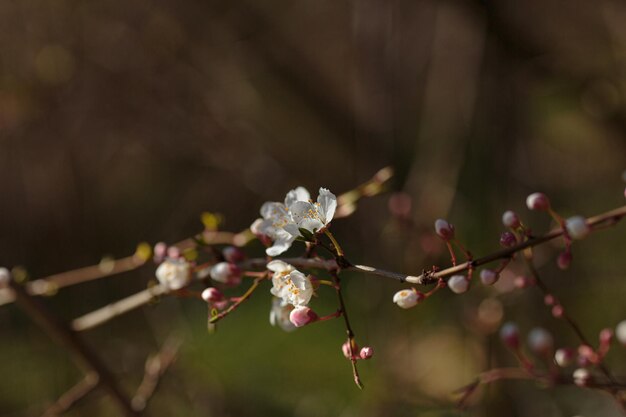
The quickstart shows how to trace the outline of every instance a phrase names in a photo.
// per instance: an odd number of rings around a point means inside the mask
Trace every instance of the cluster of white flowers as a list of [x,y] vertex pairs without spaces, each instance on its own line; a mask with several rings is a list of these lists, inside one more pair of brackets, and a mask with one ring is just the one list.
[[309,192],[303,187],[298,187],[287,193],[283,203],[277,202],[266,202],[261,208],[260,213],[262,217],[256,220],[251,226],[252,233],[265,236],[272,240],[272,245],[265,250],[269,256],[277,256],[288,250],[295,239],[302,236],[301,230],[305,230],[313,234],[323,231],[334,216],[337,206],[336,196],[327,189],[319,188],[319,195],[316,202],[311,202]]

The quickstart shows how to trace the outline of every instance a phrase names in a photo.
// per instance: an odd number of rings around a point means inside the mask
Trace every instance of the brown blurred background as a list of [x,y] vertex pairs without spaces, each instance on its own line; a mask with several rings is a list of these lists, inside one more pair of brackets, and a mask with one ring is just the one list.
[[[448,262],[429,232],[436,217],[450,218],[465,243],[478,255],[496,249],[502,210],[518,209],[537,231],[548,228],[548,218],[526,214],[522,204],[529,191],[544,190],[564,214],[595,214],[624,204],[621,174],[626,164],[626,4],[618,0],[586,1],[541,0],[513,1],[220,1],[6,0],[0,3],[0,266],[23,266],[33,278],[99,262],[103,255],[126,256],[139,242],[176,241],[200,230],[199,214],[206,210],[224,214],[226,229],[238,231],[249,225],[265,200],[281,200],[287,190],[301,184],[313,190],[322,185],[339,194],[361,183],[386,164],[396,168],[392,189],[411,196],[410,221],[398,221],[388,211],[388,194],[363,201],[355,215],[332,226],[352,259],[405,273]],[[446,293],[413,310],[400,312],[390,301],[400,285],[354,274],[347,277],[347,296],[359,340],[375,347],[374,360],[361,364],[366,390],[360,393],[352,384],[350,370],[339,350],[343,337],[341,322],[324,323],[286,335],[268,324],[269,296],[264,290],[221,325],[216,336],[206,335],[206,307],[188,300],[167,299],[83,335],[115,371],[129,393],[140,382],[145,356],[156,349],[172,330],[185,335],[183,350],[148,409],[150,415],[237,416],[251,415],[320,416],[457,415],[447,395],[490,366],[514,363],[492,334],[501,320],[517,320],[524,331],[538,324],[552,330],[560,345],[576,343],[570,330],[550,316],[533,290],[503,293],[478,287],[462,298]],[[0,308],[0,413],[7,416],[36,415],[81,377],[65,351],[55,345],[13,305]],[[565,274],[553,267],[554,248],[538,253],[544,275],[590,336],[626,317],[623,301],[626,241],[623,226],[597,235],[575,247],[573,268]],[[498,384],[479,393],[469,413],[487,416],[611,416],[616,412],[613,402],[601,394],[570,388],[543,391],[526,382]],[[142,270],[68,289],[45,303],[67,320],[145,287],[155,269],[149,265]],[[114,416],[116,412],[105,396],[95,394],[68,415]],[[626,375],[626,351],[618,349],[607,359],[617,374]],[[333,311],[332,292],[320,294],[319,310]],[[480,311],[488,311],[487,324],[475,325]],[[250,253],[262,254],[261,245],[253,244]]]

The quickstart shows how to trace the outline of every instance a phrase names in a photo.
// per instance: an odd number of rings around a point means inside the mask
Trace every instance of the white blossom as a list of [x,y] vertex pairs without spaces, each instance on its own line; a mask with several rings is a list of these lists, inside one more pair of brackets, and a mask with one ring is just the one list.
[[266,265],[268,269],[274,272],[272,279],[273,287],[270,292],[275,296],[280,298],[284,301],[296,307],[300,306],[304,306],[308,304],[313,294],[313,287],[309,277],[296,269],[291,265],[279,260],[273,260]]
[[291,217],[292,221],[284,225],[284,229],[288,232],[295,238],[301,236],[300,229],[305,229],[312,233],[316,233],[322,231],[330,223],[334,216],[337,206],[337,199],[335,195],[327,189],[320,187],[318,197],[316,202],[299,198],[288,206],[288,210]]
[[296,327],[290,320],[290,314],[294,307],[290,304],[283,301],[282,299],[274,297],[272,301],[272,307],[270,311],[269,321],[272,326],[279,326],[282,330],[287,331],[292,331],[296,329]]
[[291,245],[298,235],[294,235],[285,230],[285,226],[294,223],[287,207],[298,201],[308,201],[310,197],[309,192],[303,187],[298,187],[288,192],[283,203],[277,202],[267,202],[262,205],[260,212],[262,217],[254,221],[250,228],[253,233],[257,235],[264,235],[268,237],[272,240],[272,245],[265,250],[268,256],[277,256],[289,249]]
[[169,289],[172,290],[177,290],[182,288],[190,281],[191,277],[189,264],[184,260],[172,259],[168,258],[162,263],[158,267],[155,274],[158,281]]

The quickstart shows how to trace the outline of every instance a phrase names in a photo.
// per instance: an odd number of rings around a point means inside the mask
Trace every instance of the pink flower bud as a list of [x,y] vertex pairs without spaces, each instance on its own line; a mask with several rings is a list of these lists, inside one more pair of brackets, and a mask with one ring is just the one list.
[[615,331],[615,335],[617,339],[622,345],[626,346],[626,320],[622,320],[616,327]]
[[212,267],[210,271],[210,275],[213,280],[222,283],[232,285],[238,285],[241,281],[241,270],[234,264],[226,262],[220,262]]
[[221,300],[213,303],[213,306],[219,310],[223,310],[227,308],[229,305],[229,301],[227,300]]
[[447,284],[451,291],[457,294],[461,294],[466,292],[469,288],[469,282],[465,276],[461,275],[455,275],[450,277]]
[[482,269],[480,273],[480,278],[481,282],[485,285],[492,285],[498,280],[499,276],[499,274],[494,271],[490,269]]
[[10,272],[7,268],[1,267],[0,268],[0,288],[2,288],[8,286],[11,278]]
[[569,348],[559,348],[555,353],[554,359],[558,366],[563,367],[567,367],[572,363],[574,356],[574,351]]
[[527,197],[526,202],[527,207],[531,210],[544,211],[548,210],[550,207],[550,202],[548,198],[545,194],[538,192],[531,194]]
[[610,345],[613,339],[614,334],[613,330],[609,328],[605,328],[600,331],[599,336],[599,340],[601,345]]
[[517,276],[514,280],[514,284],[516,288],[523,289],[535,285],[535,280],[532,278],[520,275],[521,276]]
[[502,216],[502,222],[505,227],[512,228],[517,228],[521,226],[520,220],[518,216],[515,212],[509,210],[505,212],[504,212]]
[[565,226],[568,234],[571,238],[579,240],[583,239],[590,233],[591,229],[587,223],[585,218],[581,216],[574,216],[566,219]]
[[582,366],[586,366],[590,364],[594,364],[598,362],[598,355],[592,347],[588,345],[583,344],[578,347],[578,356],[579,362]]
[[435,230],[437,235],[444,240],[448,241],[454,237],[454,226],[450,224],[444,219],[437,219],[435,222]]
[[205,302],[210,303],[217,302],[223,300],[224,296],[221,291],[220,292],[217,288],[211,287],[204,289],[201,295],[202,298]]
[[546,330],[542,328],[539,327],[532,329],[528,335],[528,343],[530,350],[537,354],[545,356],[552,353],[554,342],[552,335]]
[[519,338],[519,330],[516,324],[511,322],[507,322],[501,327],[499,335],[504,345],[511,349],[517,349],[520,343]]
[[178,247],[174,246],[171,246],[167,248],[167,257],[169,258],[176,259],[180,257],[181,255],[180,249]]
[[557,265],[559,269],[564,270],[568,269],[571,263],[572,259],[572,255],[570,251],[568,250],[567,250],[561,253],[560,253],[557,259]]
[[545,305],[550,306],[554,305],[556,303],[556,299],[552,294],[548,294],[544,296],[544,303]]
[[579,368],[574,371],[572,376],[573,378],[574,383],[578,386],[582,387],[587,386],[589,382],[591,379],[591,374],[589,370],[584,368]]
[[167,253],[167,247],[166,243],[162,242],[159,242],[155,244],[153,251],[154,257],[154,261],[158,263],[162,262],[165,257],[166,257]]
[[240,248],[233,246],[228,246],[223,249],[222,254],[227,262],[232,263],[238,263],[243,261],[246,257],[245,253]]
[[558,304],[553,306],[551,312],[554,318],[562,318],[564,314],[564,309],[562,305]]
[[[350,350],[350,343],[351,342],[347,341],[342,345],[342,351],[344,355],[347,359],[352,359],[352,356]],[[352,354],[356,355],[358,350],[358,345],[357,347],[356,343],[354,344],[355,348]]]
[[318,320],[318,316],[311,308],[304,306],[300,306],[302,307],[297,307],[290,312],[289,318],[290,322],[297,327],[302,327],[308,324]]
[[517,240],[514,234],[510,232],[503,232],[501,235],[500,239],[500,243],[502,247],[509,248],[514,246],[517,244]]
[[370,359],[373,355],[373,348],[368,346],[361,348],[359,355],[361,359]]

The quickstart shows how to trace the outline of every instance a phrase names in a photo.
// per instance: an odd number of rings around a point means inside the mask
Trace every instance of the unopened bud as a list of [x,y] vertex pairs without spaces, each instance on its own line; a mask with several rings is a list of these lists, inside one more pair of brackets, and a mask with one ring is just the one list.
[[521,275],[516,277],[515,276],[514,283],[515,287],[521,289],[527,288],[536,284],[534,278],[532,278],[525,276]]
[[202,298],[205,302],[210,303],[217,302],[223,300],[224,297],[221,291],[220,292],[217,288],[211,287],[204,289],[201,295]]
[[518,216],[514,211],[509,210],[505,212],[504,212],[502,216],[502,222],[505,227],[512,228],[517,228],[521,226],[520,220]]
[[461,294],[466,292],[469,288],[469,282],[465,276],[461,275],[454,275],[447,280],[447,284],[451,291],[457,294]]
[[506,322],[501,328],[499,334],[502,341],[504,345],[511,349],[517,349],[520,343],[519,338],[519,329],[516,324],[511,322]]
[[162,262],[165,257],[166,257],[167,253],[167,247],[166,243],[162,242],[157,242],[159,243],[156,243],[153,249],[153,253],[154,261],[158,263]]
[[576,385],[582,387],[587,386],[589,382],[591,379],[591,374],[589,370],[585,368],[577,368],[573,373],[573,380]]
[[564,309],[562,305],[558,304],[557,304],[553,306],[551,312],[554,318],[562,318],[564,314]]
[[528,343],[529,347],[534,353],[545,356],[552,353],[554,342],[552,335],[546,330],[542,328],[538,327],[531,330],[528,335]]
[[10,272],[7,268],[1,267],[0,268],[0,288],[2,288],[8,286],[10,279]]
[[545,194],[538,192],[531,194],[527,197],[526,202],[527,207],[531,210],[535,210],[542,211],[548,210],[550,207],[550,202],[548,198]]
[[615,335],[617,339],[622,345],[626,346],[626,320],[624,320],[617,324],[615,331]]
[[245,253],[240,248],[233,246],[228,246],[223,249],[222,254],[224,258],[227,262],[234,263],[238,263],[243,261],[246,257]]
[[571,263],[572,259],[572,255],[570,251],[566,250],[567,251],[561,252],[557,258],[557,265],[559,269],[564,270],[568,269]]
[[555,353],[554,359],[558,366],[562,367],[566,367],[570,365],[574,358],[574,351],[569,348],[559,348]]
[[373,348],[368,346],[361,348],[359,355],[361,359],[370,359],[373,355]]
[[435,230],[437,235],[443,239],[447,241],[454,237],[454,226],[450,224],[444,219],[437,219],[435,222]]
[[300,306],[302,307],[297,307],[290,312],[289,318],[290,322],[297,327],[302,327],[308,324],[318,320],[318,316],[311,308],[304,306]]
[[574,216],[567,219],[565,223],[566,228],[568,235],[574,239],[583,239],[590,233],[591,229],[587,223],[586,219],[581,216]]
[[555,297],[551,294],[548,294],[544,296],[544,304],[548,306],[550,306],[555,305],[555,304],[557,301]]
[[599,340],[601,345],[610,345],[613,339],[614,334],[613,330],[609,328],[605,328],[600,331],[599,336]]
[[215,281],[231,285],[238,285],[241,281],[241,270],[234,264],[226,262],[220,262],[212,267],[210,273],[211,278]]
[[517,240],[514,234],[510,232],[503,232],[501,235],[500,239],[500,243],[502,247],[509,248],[514,246],[517,244]]
[[395,303],[400,307],[405,309],[412,308],[420,302],[425,298],[424,294],[412,288],[408,289],[402,290],[394,294],[393,301]]
[[181,252],[179,248],[175,246],[171,246],[167,248],[167,257],[170,258],[175,259],[180,258],[181,254]]
[[490,269],[482,269],[480,273],[480,278],[481,282],[485,285],[492,285],[498,280],[499,276],[499,274],[494,271]]
[[353,355],[357,355],[358,347],[355,342],[354,345],[355,349],[354,349],[351,354],[350,341],[346,341],[342,346],[342,351],[344,355],[347,359],[352,359]]
[[590,364],[594,364],[598,362],[598,356],[594,349],[590,345],[583,344],[578,347],[578,361],[581,366],[586,366]]

